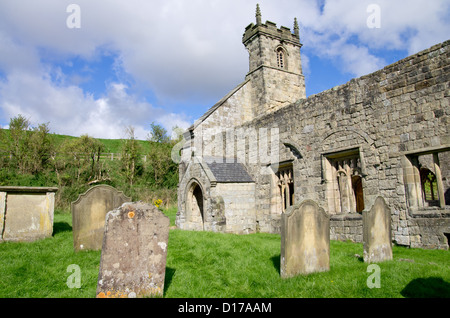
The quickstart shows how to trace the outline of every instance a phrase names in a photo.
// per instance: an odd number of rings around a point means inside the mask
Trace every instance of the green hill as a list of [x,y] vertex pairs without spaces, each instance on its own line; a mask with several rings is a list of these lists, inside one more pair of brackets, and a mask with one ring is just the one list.
[[[158,199],[163,200],[163,206],[167,208],[176,203],[176,189],[178,181],[178,165],[171,160],[171,151],[174,143],[168,142],[161,143],[142,140],[112,139],[97,139],[86,136],[77,137],[44,132],[30,129],[16,132],[13,137],[8,129],[0,129],[0,185],[31,186],[58,186],[59,190],[56,195],[56,208],[64,211],[70,210],[70,203],[90,187],[99,184],[108,184],[124,192],[134,200],[152,201]],[[127,156],[122,159],[123,153]]]
[[[109,139],[95,138],[99,141],[105,146],[105,148],[104,152],[107,153],[120,153],[121,151],[121,147],[124,141],[124,139]],[[57,145],[61,145],[64,141],[76,139],[80,137],[68,136],[70,135],[51,134],[52,137]],[[148,151],[150,149],[152,142],[144,140],[137,140],[138,144],[142,147],[144,151]]]

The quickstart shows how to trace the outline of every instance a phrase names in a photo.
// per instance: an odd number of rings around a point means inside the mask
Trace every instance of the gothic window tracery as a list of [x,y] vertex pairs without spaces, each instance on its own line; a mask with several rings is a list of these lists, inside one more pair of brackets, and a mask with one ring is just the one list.
[[328,177],[327,183],[329,188],[328,195],[330,196],[329,201],[331,203],[330,210],[333,213],[361,213],[364,209],[364,203],[361,170],[361,164],[359,154],[354,154],[346,157],[328,158],[329,166],[329,171],[325,173]]
[[294,203],[294,184],[293,167],[289,165],[288,167],[280,168],[276,175],[278,181],[277,182],[278,189],[281,197],[281,204],[282,212],[286,211],[288,207],[292,206]]

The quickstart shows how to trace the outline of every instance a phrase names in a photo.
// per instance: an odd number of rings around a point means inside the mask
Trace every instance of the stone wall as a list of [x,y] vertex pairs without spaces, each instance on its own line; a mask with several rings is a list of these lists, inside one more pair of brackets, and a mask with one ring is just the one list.
[[219,131],[226,128],[231,128],[241,124],[248,120],[252,119],[251,87],[247,80],[240,84],[215,105],[196,122],[200,126],[196,126],[197,132],[200,133],[202,129],[215,129]]
[[349,240],[353,242],[362,243],[363,241],[363,226],[362,216],[359,214],[337,214],[330,217],[330,237],[332,240],[345,241]]
[[445,202],[446,205],[450,205],[450,152],[442,152],[444,153],[439,153],[439,160],[442,167],[446,167],[442,171],[442,178],[444,190]]
[[[372,74],[353,80],[346,84],[297,102],[268,116],[246,124],[261,127],[268,127],[276,125],[280,128],[280,140],[289,139],[294,140],[300,149],[301,159],[294,159],[294,164],[297,168],[296,191],[296,201],[311,199],[322,202],[326,211],[330,210],[326,195],[323,165],[324,158],[329,154],[354,148],[358,149],[362,167],[365,206],[370,206],[377,195],[383,195],[393,211],[392,220],[393,238],[397,243],[416,247],[429,245],[420,241],[420,235],[416,234],[413,244],[409,241],[409,228],[422,228],[418,225],[427,222],[428,236],[432,236],[441,243],[434,245],[442,249],[444,241],[442,232],[449,230],[448,209],[443,209],[430,220],[411,215],[408,210],[407,200],[403,178],[404,168],[400,162],[405,153],[424,151],[428,149],[444,149],[450,145],[450,134],[448,130],[450,121],[449,92],[449,43],[448,41],[400,61]],[[268,195],[267,190],[257,182],[257,192]],[[448,166],[442,165],[443,175],[448,175]]]
[[226,228],[225,232],[243,234],[255,233],[257,231],[257,227],[255,209],[255,183],[218,183],[214,191],[215,191],[216,197],[220,196],[224,203],[224,210],[226,222]]

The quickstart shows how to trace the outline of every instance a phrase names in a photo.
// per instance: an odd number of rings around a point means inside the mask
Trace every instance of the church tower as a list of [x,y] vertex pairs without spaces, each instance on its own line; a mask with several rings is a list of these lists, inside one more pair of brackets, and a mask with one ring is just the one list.
[[261,13],[259,5],[257,5],[256,12],[256,25],[252,23],[246,27],[242,41],[249,53],[249,71],[245,78],[251,81],[252,85],[252,103],[254,106],[253,113],[255,117],[272,112],[284,106],[286,106],[298,100],[306,97],[304,77],[302,71],[300,51],[302,45],[300,42],[299,29],[297,19],[294,20],[294,34],[289,28],[282,26],[278,29],[275,23],[268,21],[264,24],[261,21]]

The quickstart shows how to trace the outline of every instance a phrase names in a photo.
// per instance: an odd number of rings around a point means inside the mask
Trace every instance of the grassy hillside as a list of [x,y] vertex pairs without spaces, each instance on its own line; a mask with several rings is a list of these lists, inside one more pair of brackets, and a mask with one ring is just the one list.
[[[105,146],[104,151],[106,153],[121,153],[121,147],[125,139],[105,139],[97,138],[98,142],[99,141]],[[74,140],[78,138],[73,136],[56,134],[50,134],[54,140],[56,145],[59,146],[64,142],[70,140]],[[138,140],[137,142],[144,152],[148,152],[153,143],[145,140]]]
[[[121,146],[124,140],[120,139],[97,139],[105,145],[105,152],[108,153],[120,153],[121,151]],[[149,151],[152,146],[152,142],[142,140],[138,140],[137,142],[142,149],[144,153]]]

